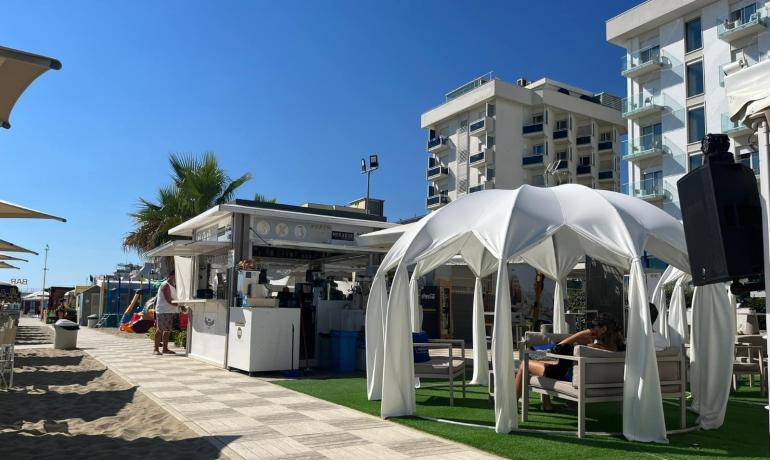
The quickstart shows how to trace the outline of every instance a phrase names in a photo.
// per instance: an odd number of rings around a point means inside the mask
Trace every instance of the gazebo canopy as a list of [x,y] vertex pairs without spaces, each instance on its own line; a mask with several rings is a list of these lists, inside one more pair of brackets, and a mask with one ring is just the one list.
[[62,222],[67,222],[64,218],[45,213],[2,200],[0,200],[0,218],[24,218],[49,219],[58,220]]
[[[642,441],[665,441],[666,435],[661,398],[659,380],[647,300],[646,285],[640,257],[647,251],[683,271],[690,271],[682,224],[660,209],[641,200],[617,193],[569,184],[545,189],[526,185],[516,190],[492,190],[470,194],[425,217],[406,230],[383,260],[373,283],[367,307],[367,378],[370,399],[381,399],[381,413],[384,417],[413,414],[415,409],[413,381],[413,361],[410,330],[420,330],[415,280],[459,254],[478,278],[497,272],[492,354],[496,392],[495,405],[496,431],[504,433],[517,428],[516,405],[513,377],[513,346],[507,263],[526,262],[556,281],[554,331],[566,332],[562,297],[568,272],[585,255],[630,272],[628,327],[623,431],[627,438]],[[396,269],[389,297],[386,286],[386,274]],[[486,345],[480,357],[475,349],[473,361],[486,363]],[[476,336],[481,332],[474,328],[474,349],[482,343]],[[710,298],[713,304],[721,300],[718,289]],[[474,370],[474,380],[482,373]]]
[[10,242],[4,240],[0,240],[0,251],[5,252],[22,252],[34,254],[34,255],[38,255],[38,253],[33,251],[16,245]]

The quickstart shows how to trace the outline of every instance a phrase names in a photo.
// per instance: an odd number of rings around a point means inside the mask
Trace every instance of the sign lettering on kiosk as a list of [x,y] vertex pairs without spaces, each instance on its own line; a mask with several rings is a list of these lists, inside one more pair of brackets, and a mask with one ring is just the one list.
[[331,235],[332,240],[353,241],[355,240],[355,235],[353,232],[333,231],[332,230]]

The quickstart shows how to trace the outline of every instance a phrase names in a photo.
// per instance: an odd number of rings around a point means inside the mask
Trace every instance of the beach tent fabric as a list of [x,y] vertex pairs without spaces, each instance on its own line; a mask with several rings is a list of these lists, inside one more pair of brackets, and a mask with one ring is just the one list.
[[[659,313],[658,317],[653,327],[660,334],[669,342],[669,346],[678,347],[687,342],[686,303],[684,286],[691,281],[690,275],[670,265],[664,272],[654,290],[651,298]],[[670,284],[674,284],[671,299],[671,304],[667,306],[666,286]]]
[[[624,435],[631,440],[666,442],[666,434],[647,298],[640,256],[645,250],[684,271],[689,270],[683,230],[680,222],[653,205],[621,194],[569,184],[545,189],[525,185],[516,190],[490,190],[467,195],[420,220],[398,239],[378,270],[367,306],[367,390],[370,399],[381,399],[382,417],[410,415],[415,411],[411,331],[414,327],[408,270],[412,270],[411,279],[425,274],[458,255],[473,269],[473,260],[482,261],[485,270],[496,260],[497,275],[492,351],[495,386],[495,430],[506,434],[517,427],[509,289],[507,263],[525,261],[559,282],[584,254],[630,272],[628,347],[624,396]],[[387,275],[396,269],[388,296]]]
[[61,63],[54,59],[0,46],[0,127],[10,129],[10,114],[18,99],[31,83],[39,76],[51,68],[57,70],[61,68]]

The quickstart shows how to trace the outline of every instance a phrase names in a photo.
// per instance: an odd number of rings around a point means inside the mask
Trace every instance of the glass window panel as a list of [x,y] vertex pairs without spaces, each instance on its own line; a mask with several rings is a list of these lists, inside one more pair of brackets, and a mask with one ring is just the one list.
[[699,61],[687,66],[687,97],[690,97],[704,93],[704,90],[703,61]]
[[701,22],[699,18],[693,20],[686,23],[685,26],[686,52],[693,51],[702,48],[702,35]]
[[689,160],[689,170],[691,171],[695,169],[703,164],[703,155],[701,154],[693,154],[695,155],[690,155]]
[[689,110],[687,122],[688,126],[688,143],[699,142],[705,135],[706,128],[705,113],[703,106],[698,108]]

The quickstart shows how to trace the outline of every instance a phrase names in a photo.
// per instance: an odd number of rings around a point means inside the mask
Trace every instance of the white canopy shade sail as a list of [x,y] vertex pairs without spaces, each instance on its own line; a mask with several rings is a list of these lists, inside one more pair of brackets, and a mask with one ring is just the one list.
[[34,255],[38,255],[38,253],[33,251],[16,245],[10,242],[4,240],[0,240],[0,251],[5,252],[22,252],[34,254]]
[[0,269],[19,269],[19,267],[14,266],[7,263],[3,261],[0,261]]
[[[410,331],[419,330],[414,280],[459,254],[478,278],[498,271],[492,344],[492,358],[496,391],[495,406],[495,424],[497,432],[504,433],[518,428],[514,385],[513,346],[507,263],[526,262],[557,282],[553,330],[566,332],[562,296],[566,275],[585,255],[630,272],[623,432],[628,439],[665,442],[666,433],[645,283],[640,257],[646,250],[683,271],[690,271],[682,224],[660,209],[641,200],[617,193],[570,184],[545,189],[526,185],[516,190],[491,190],[470,194],[425,217],[405,232],[385,257],[374,279],[367,308],[367,371],[369,399],[381,399],[381,413],[383,417],[409,415],[415,412],[412,345]],[[385,285],[386,274],[396,269],[389,297]],[[474,336],[474,347],[481,342]],[[729,386],[729,374],[723,380]],[[408,270],[413,272],[410,284]]]
[[2,200],[0,200],[0,218],[24,218],[47,219],[51,219],[66,222],[65,218],[60,217],[45,213],[28,208]]
[[15,104],[22,94],[35,79],[49,69],[60,70],[61,64],[58,60],[26,52],[0,46],[0,127],[10,129],[10,114]]
[[406,224],[398,225],[393,227],[359,235],[356,238],[357,243],[361,246],[368,247],[380,247],[384,246],[391,247],[408,229],[417,224],[416,222]]
[[44,300],[48,299],[49,294],[45,291],[40,290],[42,291],[36,291],[27,295],[22,298],[22,300]]
[[0,260],[15,260],[17,261],[28,262],[28,260],[15,257],[6,255],[4,254],[0,254]]

